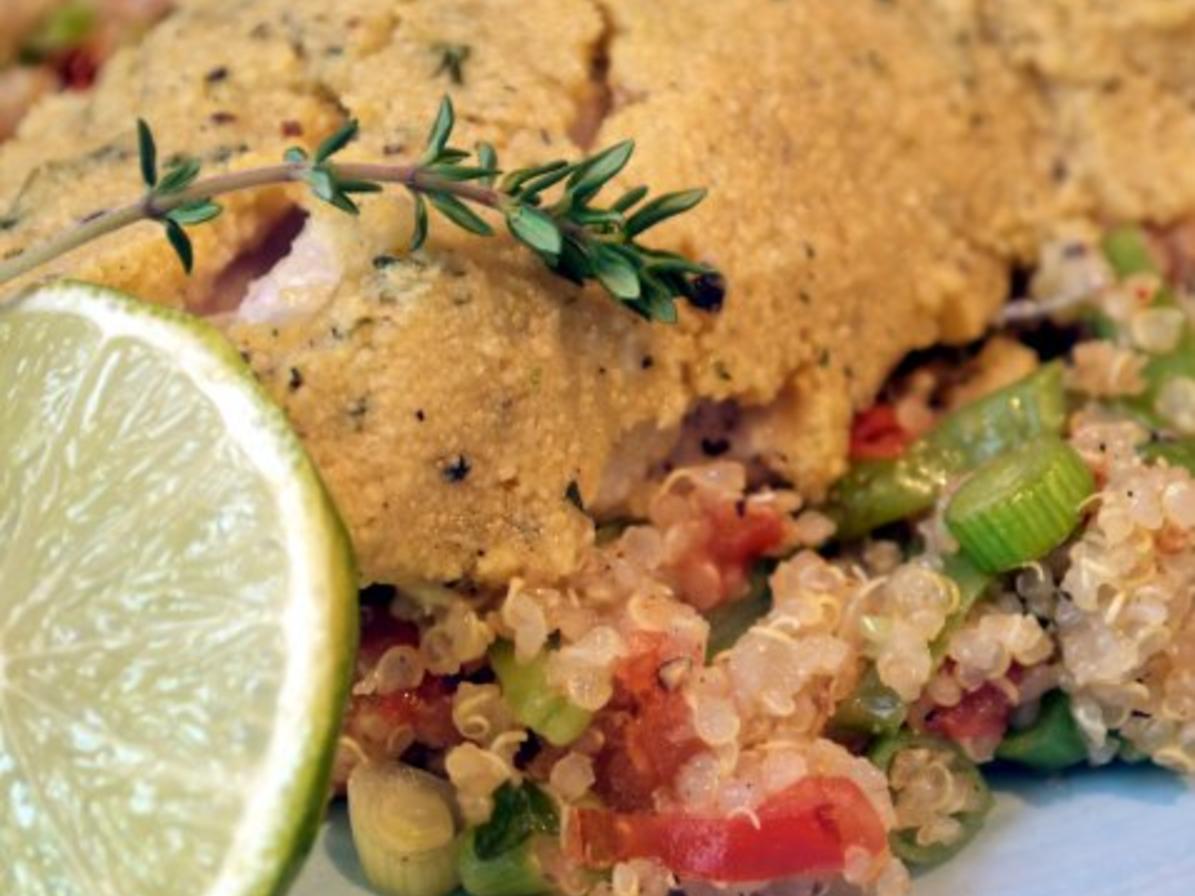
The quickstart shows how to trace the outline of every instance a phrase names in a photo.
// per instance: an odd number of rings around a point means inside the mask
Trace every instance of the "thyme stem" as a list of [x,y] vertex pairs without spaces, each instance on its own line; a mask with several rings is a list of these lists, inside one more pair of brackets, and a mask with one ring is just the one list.
[[[194,249],[186,229],[208,222],[222,212],[216,196],[273,185],[304,183],[317,198],[351,215],[360,213],[353,194],[380,192],[387,183],[405,188],[415,201],[411,251],[420,247],[427,237],[430,208],[456,226],[480,236],[492,236],[496,230],[473,209],[478,206],[500,214],[512,235],[536,254],[551,271],[575,283],[597,281],[613,299],[647,320],[676,321],[675,300],[682,298],[701,310],[714,311],[721,305],[723,285],[715,270],[674,253],[648,249],[637,241],[643,231],[700,203],[705,190],[690,190],[660,195],[645,203],[647,187],[635,187],[606,209],[593,204],[598,193],[627,164],[634,147],[628,140],[573,163],[559,160],[502,174],[493,146],[477,144],[475,164],[467,161],[473,153],[448,145],[455,120],[452,103],[443,99],[422,155],[414,165],[331,161],[357,136],[357,121],[348,121],[311,152],[299,146],[286,149],[283,163],[199,179],[200,161],[181,155],[159,173],[156,142],[146,121],[136,123],[140,166],[146,190],[137,201],[85,220],[61,235],[0,262],[0,286],[87,243],[144,220],[161,224],[185,271],[193,269]],[[554,202],[545,202],[544,191],[554,186],[561,192]]]
[[[135,202],[106,212],[73,228],[53,239],[0,263],[0,286],[27,272],[56,259],[90,242],[141,221],[158,220],[175,209],[188,204],[243,190],[273,185],[301,182],[309,167],[301,163],[285,163],[216,176],[197,181],[183,191],[163,196],[147,195]],[[455,182],[426,173],[419,165],[392,165],[365,163],[329,163],[328,167],[338,175],[348,178],[400,184],[417,193],[450,193],[468,201],[491,208],[500,208],[505,204],[499,191],[469,183]]]
[[390,165],[370,163],[337,163],[329,165],[337,174],[353,179],[400,184],[416,192],[427,194],[445,191],[470,202],[497,209],[504,207],[506,198],[495,189],[479,186],[473,183],[453,181],[428,173],[424,166],[410,165]]

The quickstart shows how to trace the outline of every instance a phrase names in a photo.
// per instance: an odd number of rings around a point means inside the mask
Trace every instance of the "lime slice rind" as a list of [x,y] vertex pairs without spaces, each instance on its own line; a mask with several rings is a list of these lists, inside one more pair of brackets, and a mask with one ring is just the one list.
[[[31,292],[0,310],[0,705],[8,741],[0,734],[0,850],[7,858],[0,877],[5,894],[199,893],[238,896],[277,893],[294,874],[320,817],[355,639],[354,581],[347,538],[316,475],[282,415],[258,389],[242,360],[215,330],[184,315],[81,284],[67,283]],[[103,432],[106,444],[87,443],[73,435]]]

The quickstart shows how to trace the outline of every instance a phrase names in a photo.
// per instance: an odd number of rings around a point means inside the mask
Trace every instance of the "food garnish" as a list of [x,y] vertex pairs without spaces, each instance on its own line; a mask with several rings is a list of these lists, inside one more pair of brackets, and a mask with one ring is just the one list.
[[[473,152],[449,145],[456,117],[450,98],[443,98],[422,155],[413,163],[403,165],[332,161],[359,134],[357,120],[348,121],[310,153],[298,146],[286,150],[283,163],[200,179],[200,161],[183,156],[159,172],[157,143],[147,122],[138,120],[139,162],[146,193],[134,203],[107,211],[49,242],[0,263],[0,285],[96,239],[143,220],[159,222],[185,270],[193,269],[194,253],[187,229],[210,221],[222,212],[216,196],[279,183],[304,182],[316,197],[351,215],[359,213],[355,195],[380,192],[386,183],[404,186],[414,199],[414,227],[410,250],[421,248],[429,233],[429,206],[454,225],[479,236],[494,236],[494,228],[474,210],[474,206],[500,213],[510,233],[533,251],[553,273],[578,284],[596,280],[614,300],[647,320],[670,323],[677,321],[676,299],[688,300],[693,307],[712,312],[721,304],[721,279],[714,268],[672,252],[649,248],[638,241],[642,234],[660,223],[695,207],[707,195],[704,189],[677,191],[650,198],[647,187],[634,187],[607,206],[594,205],[600,191],[629,163],[635,143],[628,139],[577,161],[560,160],[504,172],[493,146],[480,142]],[[458,52],[446,64],[450,73],[457,72],[465,57]],[[550,202],[544,193],[558,186],[558,195]],[[711,284],[717,284],[717,302],[711,300]]]
[[281,892],[295,874],[322,815],[356,641],[356,577],[347,536],[300,442],[232,347],[205,322],[87,284],[59,283],[24,294],[0,307],[0,686],[0,887],[6,894],[200,894],[246,896]]

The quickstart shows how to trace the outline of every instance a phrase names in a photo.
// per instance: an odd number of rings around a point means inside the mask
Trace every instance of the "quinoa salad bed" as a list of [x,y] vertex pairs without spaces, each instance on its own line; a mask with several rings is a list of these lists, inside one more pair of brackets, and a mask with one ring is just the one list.
[[[1151,761],[1183,775],[1195,775],[1195,441],[1195,350],[1186,231],[1075,228],[1044,246],[1026,296],[1007,305],[1002,330],[964,351],[917,355],[899,370],[881,401],[854,421],[851,468],[822,503],[808,503],[749,463],[749,434],[732,407],[710,406],[694,414],[673,456],[650,471],[625,517],[602,520],[580,568],[561,582],[512,581],[502,594],[460,582],[371,587],[362,592],[362,643],[336,767],[367,873],[400,859],[399,891],[424,896],[460,889],[475,896],[533,896],[538,893],[662,896],[670,891],[822,893],[827,887],[890,896],[910,892],[910,870],[952,859],[980,832],[992,799],[983,775],[989,763],[1015,764],[1052,775],[1075,765]],[[392,784],[442,807],[443,841],[379,849],[368,805]],[[381,766],[399,777],[363,782]],[[421,861],[441,872],[429,885]]]

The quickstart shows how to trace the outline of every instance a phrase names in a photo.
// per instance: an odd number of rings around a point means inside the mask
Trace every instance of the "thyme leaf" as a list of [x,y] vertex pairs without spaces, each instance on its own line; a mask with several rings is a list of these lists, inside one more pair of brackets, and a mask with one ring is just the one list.
[[[387,183],[407,190],[413,201],[411,252],[423,247],[429,235],[429,205],[451,224],[477,236],[492,237],[495,228],[479,213],[489,210],[501,215],[511,236],[534,252],[553,273],[579,285],[595,281],[620,305],[648,320],[669,323],[678,319],[677,300],[684,300],[697,309],[711,313],[721,307],[725,286],[717,270],[684,256],[643,246],[638,239],[655,225],[695,208],[707,194],[702,188],[650,197],[646,185],[632,188],[605,207],[598,202],[603,191],[626,167],[634,154],[634,141],[626,140],[574,162],[562,159],[503,172],[496,149],[490,143],[478,143],[473,152],[451,145],[456,115],[450,98],[442,98],[421,156],[414,164],[376,164],[336,161],[336,157],[360,134],[357,120],[348,120],[309,152],[298,145],[285,150],[281,164],[200,178],[201,164],[195,157],[179,156],[159,178],[157,141],[145,120],[137,121],[139,168],[147,192],[138,202],[89,218],[58,238],[0,262],[0,284],[106,234],[142,220],[158,220],[185,271],[194,266],[194,246],[185,229],[205,224],[222,212],[216,196],[273,184],[303,182],[316,198],[346,213],[360,213],[353,196],[380,192]],[[469,53],[456,53],[461,64]]]

